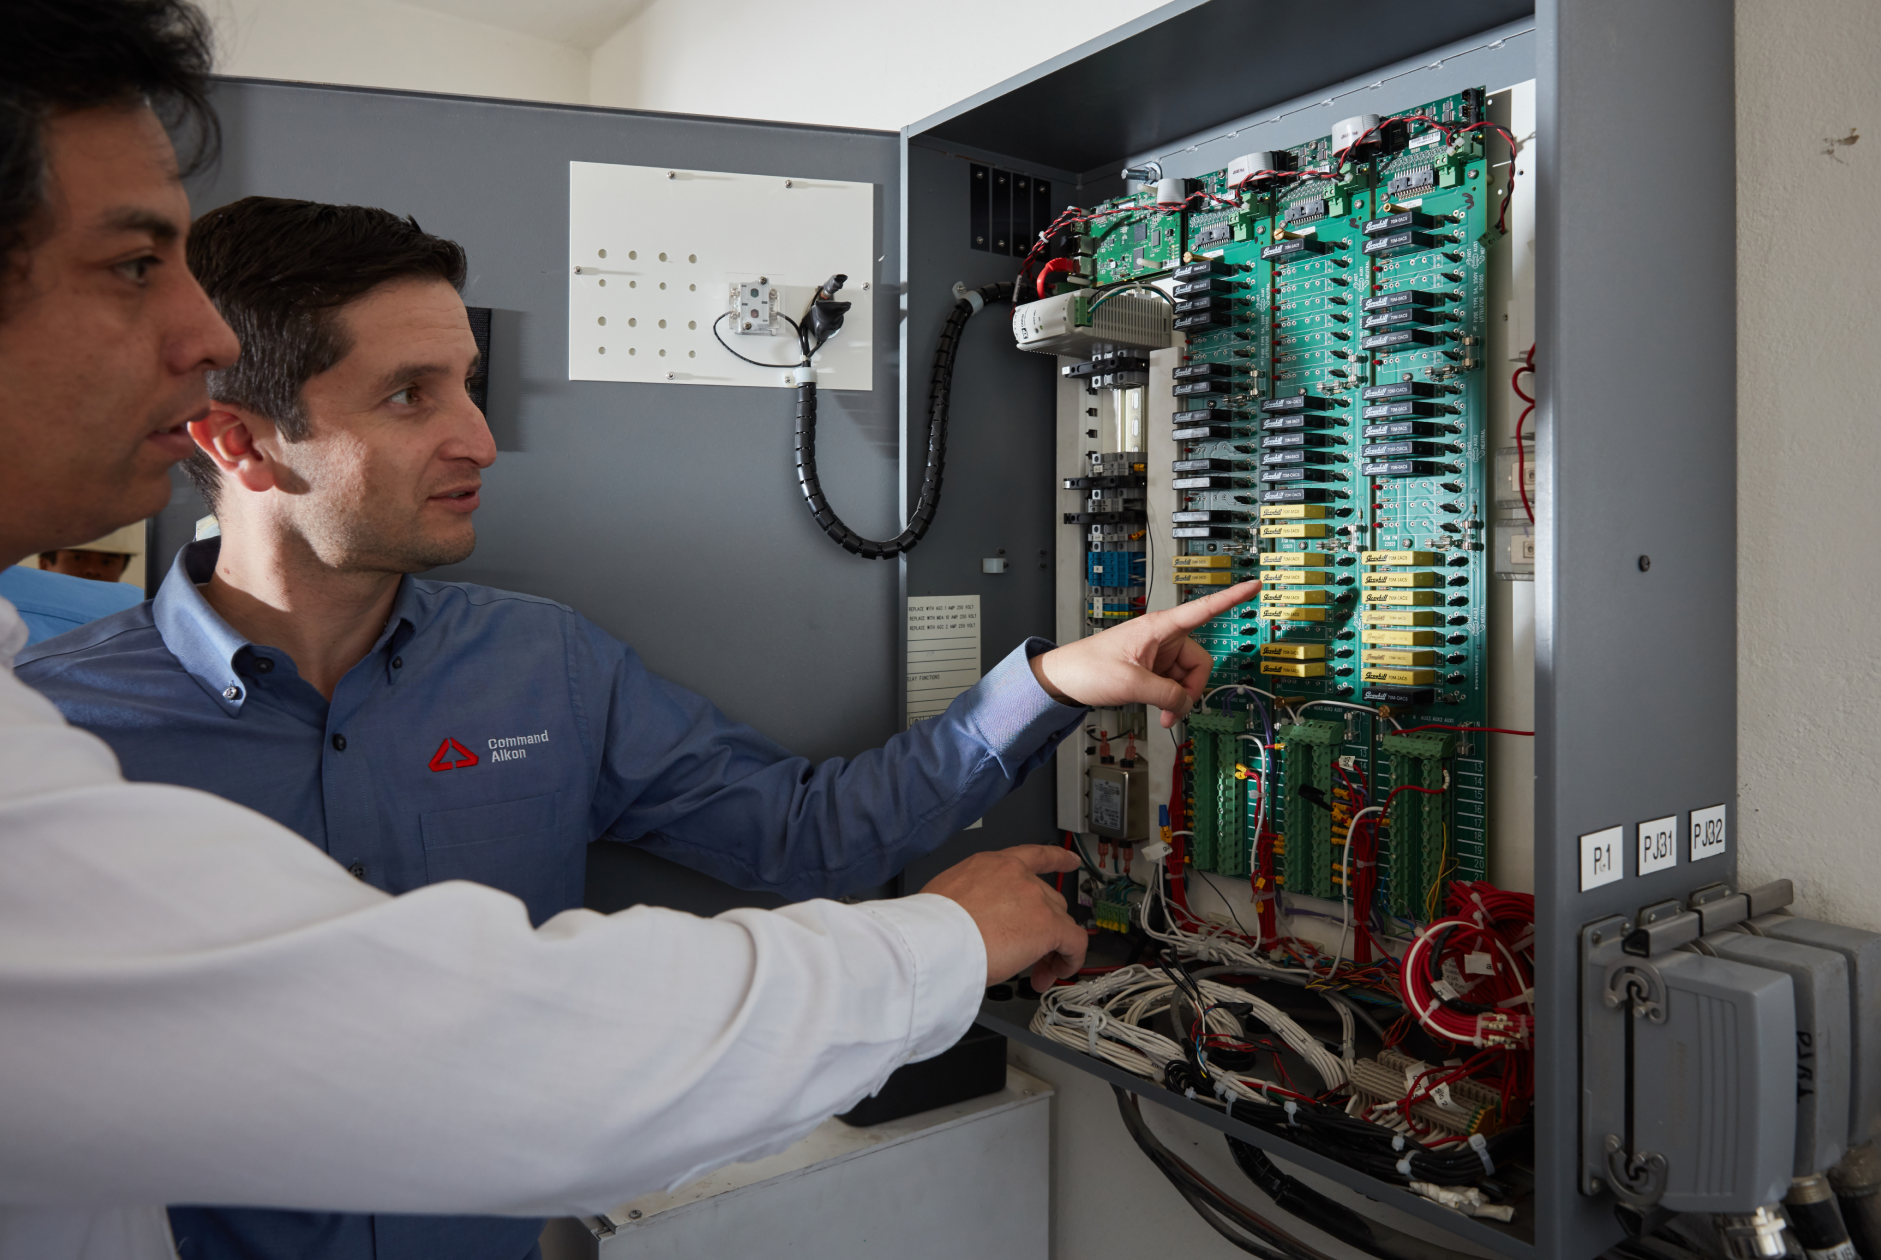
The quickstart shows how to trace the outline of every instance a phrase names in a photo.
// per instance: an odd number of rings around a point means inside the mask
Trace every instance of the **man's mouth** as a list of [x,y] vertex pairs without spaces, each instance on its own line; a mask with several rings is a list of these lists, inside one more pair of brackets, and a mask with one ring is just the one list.
[[200,417],[191,416],[170,427],[154,430],[146,438],[173,462],[182,460],[194,452],[195,446],[187,430],[189,421]]
[[479,504],[480,484],[443,491],[430,497],[432,502],[437,502],[450,510],[467,512],[475,509]]

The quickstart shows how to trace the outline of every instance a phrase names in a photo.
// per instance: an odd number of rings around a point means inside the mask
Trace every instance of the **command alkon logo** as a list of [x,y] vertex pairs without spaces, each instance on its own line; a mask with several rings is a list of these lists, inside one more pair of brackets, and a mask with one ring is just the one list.
[[435,772],[470,767],[478,764],[478,757],[453,738],[447,738],[440,745],[428,763],[430,770]]

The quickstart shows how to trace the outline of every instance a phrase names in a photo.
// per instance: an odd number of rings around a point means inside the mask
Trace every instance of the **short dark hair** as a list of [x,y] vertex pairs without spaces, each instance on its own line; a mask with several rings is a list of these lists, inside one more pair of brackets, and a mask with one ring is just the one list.
[[95,108],[151,106],[178,140],[182,172],[187,175],[214,162],[220,146],[219,124],[208,97],[214,45],[209,19],[189,0],[8,0],[0,35],[0,280],[10,280],[38,232],[47,206],[45,125],[55,115]]
[[[305,440],[311,429],[302,405],[302,388],[309,379],[337,365],[353,348],[338,314],[346,306],[384,284],[410,279],[437,279],[461,291],[466,277],[466,255],[458,243],[424,232],[415,219],[376,208],[251,196],[206,213],[193,225],[186,250],[190,269],[239,339],[242,355],[232,367],[207,375],[210,398],[250,410],[272,421],[287,442]],[[213,508],[219,491],[218,468],[199,450],[185,462],[185,471]]]

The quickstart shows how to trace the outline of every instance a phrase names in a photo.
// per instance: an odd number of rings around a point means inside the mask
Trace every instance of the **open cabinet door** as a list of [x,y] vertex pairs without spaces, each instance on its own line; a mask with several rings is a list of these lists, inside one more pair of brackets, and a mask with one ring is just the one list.
[[[825,378],[818,436],[822,479],[831,500],[856,529],[884,537],[897,531],[899,154],[894,134],[296,84],[225,79],[215,91],[227,138],[223,163],[191,189],[196,214],[250,194],[383,206],[463,245],[469,255],[468,306],[490,309],[487,412],[501,455],[486,473],[478,550],[467,562],[431,574],[549,597],[571,606],[637,650],[651,670],[695,690],[792,751],[818,760],[879,746],[899,725],[900,618],[898,565],[845,554],[818,530],[799,494],[793,462],[794,393],[776,372],[722,386],[682,380],[571,379],[571,274],[571,163],[665,168],[729,190],[790,184],[799,192],[848,186],[852,248],[821,271],[846,271],[856,306],[841,336],[849,341],[843,382]],[[791,227],[761,194],[728,209],[720,198],[684,257],[624,259],[656,217],[655,196],[630,188],[606,209],[620,221],[609,267],[615,283],[693,285],[729,310],[728,278],[772,247],[787,255],[815,233]],[[588,904],[607,910],[646,900],[708,913],[732,904],[767,903],[617,843],[591,849]],[[623,329],[621,318],[605,329],[617,362],[639,336],[638,357],[662,345],[697,374],[740,371],[702,318],[695,329]],[[164,570],[206,509],[179,476],[176,497],[161,519],[151,562]],[[742,351],[763,361],[795,359],[794,339],[743,338]]]

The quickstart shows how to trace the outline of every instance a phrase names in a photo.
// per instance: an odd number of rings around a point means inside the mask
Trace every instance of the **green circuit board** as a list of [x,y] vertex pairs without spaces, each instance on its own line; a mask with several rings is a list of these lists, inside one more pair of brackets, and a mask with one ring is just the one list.
[[[1407,782],[1442,794],[1399,793],[1380,836],[1380,908],[1403,919],[1424,920],[1442,881],[1486,876],[1485,739],[1469,732],[1395,733],[1427,724],[1488,725],[1489,450],[1484,356],[1487,248],[1497,228],[1482,132],[1447,131],[1413,115],[1461,128],[1482,120],[1483,93],[1478,89],[1401,110],[1396,138],[1337,167],[1330,136],[1289,149],[1293,171],[1330,171],[1324,176],[1255,179],[1233,189],[1226,170],[1207,174],[1181,214],[1156,207],[1153,191],[1097,206],[1092,231],[1097,284],[1178,278],[1211,258],[1220,262],[1205,294],[1174,287],[1178,326],[1189,338],[1176,385],[1176,579],[1189,598],[1235,578],[1261,576],[1261,602],[1206,624],[1195,636],[1218,660],[1211,687],[1238,682],[1294,701],[1288,718],[1270,703],[1274,731],[1262,803],[1256,741],[1205,731],[1190,773],[1212,814],[1192,849],[1197,866],[1237,876],[1258,868],[1264,843],[1283,888],[1338,899],[1345,888],[1344,838],[1353,811]],[[1247,693],[1224,693],[1211,711],[1232,720],[1252,706]],[[1215,802],[1236,798],[1241,815],[1227,824]]]

